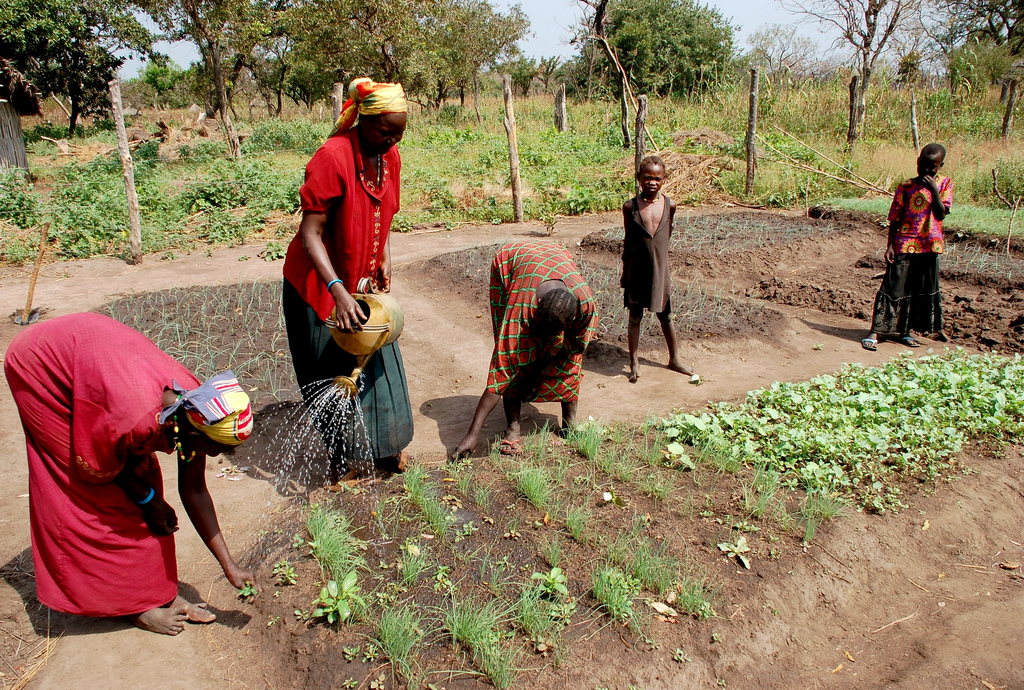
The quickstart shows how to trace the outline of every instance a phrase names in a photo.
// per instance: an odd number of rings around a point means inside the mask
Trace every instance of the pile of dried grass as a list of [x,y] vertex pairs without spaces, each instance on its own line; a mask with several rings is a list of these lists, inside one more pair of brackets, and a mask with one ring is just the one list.
[[[679,201],[720,202],[734,201],[732,197],[723,191],[723,187],[719,177],[721,171],[731,169],[732,163],[730,159],[718,156],[683,153],[676,151],[667,150],[651,154],[660,156],[666,165],[668,176],[662,191],[669,196]],[[631,178],[635,160],[631,157],[622,161],[623,178]]]
[[735,143],[734,138],[727,134],[719,131],[707,128],[701,128],[693,130],[683,130],[675,132],[672,136],[673,143],[677,148],[698,147],[715,148],[715,147],[731,145]]

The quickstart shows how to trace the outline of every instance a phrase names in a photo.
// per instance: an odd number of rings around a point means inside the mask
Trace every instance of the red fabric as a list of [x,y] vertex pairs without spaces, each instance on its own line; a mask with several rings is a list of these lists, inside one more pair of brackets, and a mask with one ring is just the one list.
[[[328,214],[323,240],[335,271],[350,293],[355,290],[360,279],[373,277],[379,269],[393,218],[400,208],[400,181],[401,161],[397,148],[393,147],[383,155],[383,180],[379,190],[375,185],[376,180],[366,180],[358,173],[364,168],[359,146],[357,130],[353,129],[342,135],[331,137],[315,154],[306,166],[305,183],[300,190],[301,205],[304,212]],[[289,246],[284,265],[284,276],[296,289],[305,302],[311,306],[321,320],[327,320],[336,303],[319,277],[302,243],[301,234],[297,233]]]
[[[174,379],[188,389],[199,383],[188,370],[139,333],[110,318],[97,314],[73,314],[32,326],[14,338],[5,356],[4,370],[23,424],[27,443],[31,532],[38,598],[54,610],[89,616],[114,616],[136,614],[168,603],[176,596],[178,585],[173,536],[155,537],[144,523],[141,510],[112,481],[131,456],[138,457],[148,448],[171,449],[160,433],[157,418],[164,388]],[[145,452],[137,472],[162,497],[163,481],[155,454]]]

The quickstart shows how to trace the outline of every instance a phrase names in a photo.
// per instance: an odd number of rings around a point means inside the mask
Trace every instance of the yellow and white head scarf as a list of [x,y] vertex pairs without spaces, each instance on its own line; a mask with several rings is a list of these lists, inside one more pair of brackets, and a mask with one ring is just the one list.
[[389,113],[407,113],[407,103],[403,87],[398,83],[377,83],[367,77],[360,77],[352,81],[349,86],[349,98],[343,106],[341,114],[336,123],[332,136],[346,132],[356,124],[358,115],[371,116]]
[[181,408],[193,426],[212,440],[223,445],[238,446],[248,439],[253,429],[253,417],[250,400],[232,371],[228,370],[209,379],[198,388],[188,391],[180,387],[176,380],[172,380],[171,389],[178,394],[177,401],[162,409],[159,420],[162,424]]

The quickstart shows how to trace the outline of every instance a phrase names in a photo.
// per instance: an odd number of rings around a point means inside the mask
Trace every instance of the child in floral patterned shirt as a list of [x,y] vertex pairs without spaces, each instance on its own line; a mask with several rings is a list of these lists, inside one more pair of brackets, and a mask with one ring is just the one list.
[[919,342],[910,335],[911,329],[923,333],[937,333],[942,331],[942,310],[939,286],[939,256],[944,250],[942,222],[951,209],[953,196],[953,181],[948,177],[939,177],[938,172],[942,168],[946,151],[942,145],[933,142],[922,149],[917,162],[917,176],[897,186],[888,216],[889,234],[885,256],[887,271],[875,300],[871,333],[861,341],[865,349],[876,350],[879,334],[897,336],[900,343],[909,347],[919,347]]

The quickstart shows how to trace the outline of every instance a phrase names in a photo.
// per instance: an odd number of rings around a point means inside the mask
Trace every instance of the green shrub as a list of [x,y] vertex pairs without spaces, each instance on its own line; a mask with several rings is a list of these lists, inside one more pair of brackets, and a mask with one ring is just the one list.
[[327,140],[331,127],[331,123],[312,122],[305,120],[289,120],[272,119],[254,124],[252,133],[244,142],[242,148],[244,154],[268,152],[295,151],[312,154]]

